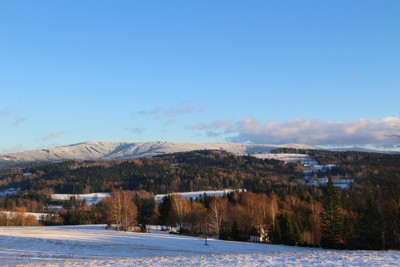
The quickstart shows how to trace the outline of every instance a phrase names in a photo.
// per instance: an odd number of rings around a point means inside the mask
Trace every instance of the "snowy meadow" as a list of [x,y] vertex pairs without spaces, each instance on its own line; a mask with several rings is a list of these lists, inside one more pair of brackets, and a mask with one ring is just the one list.
[[0,227],[0,266],[7,266],[164,266],[303,266],[400,266],[400,251],[341,251],[250,243],[222,241],[209,238],[206,246],[205,240],[201,238],[174,235],[155,230],[145,233],[118,232],[105,229],[104,225],[91,225],[89,226],[31,227]]

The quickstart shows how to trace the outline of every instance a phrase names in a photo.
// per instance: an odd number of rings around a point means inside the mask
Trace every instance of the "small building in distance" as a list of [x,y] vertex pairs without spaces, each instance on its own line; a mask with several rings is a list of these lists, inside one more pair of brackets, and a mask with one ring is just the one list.
[[0,197],[11,196],[11,195],[15,195],[22,189],[18,187],[16,188],[11,188],[5,189],[5,190],[0,192]]
[[[348,189],[354,181],[354,179],[352,178],[332,178],[333,185],[342,189]],[[318,178],[317,180],[310,183],[310,185],[315,186],[319,186],[323,187],[328,185],[329,179],[328,177],[321,177],[323,178]]]

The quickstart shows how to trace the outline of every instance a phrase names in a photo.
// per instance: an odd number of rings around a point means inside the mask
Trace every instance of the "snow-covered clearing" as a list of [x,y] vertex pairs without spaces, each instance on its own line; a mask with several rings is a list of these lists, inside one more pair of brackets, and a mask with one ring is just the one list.
[[257,153],[251,155],[253,156],[260,159],[273,159],[283,161],[287,163],[291,163],[300,161],[301,162],[314,162],[308,155],[304,154],[283,153],[281,153],[275,154],[271,153]]
[[[87,205],[93,205],[97,204],[104,199],[110,196],[111,193],[103,192],[97,192],[99,193],[83,194],[52,194],[51,196],[53,200],[61,200],[63,201],[70,200],[71,197],[74,197],[79,200],[86,200]],[[209,196],[215,196],[220,197],[227,194],[231,193],[235,189],[226,189],[222,190],[211,190],[205,191],[183,192],[177,192],[173,194],[181,195],[188,199],[190,198],[194,199],[201,196],[205,194]],[[154,196],[155,202],[158,203],[162,202],[163,198],[169,194],[159,194]],[[238,192],[247,191],[244,189],[237,189]]]
[[[38,213],[26,212],[22,212],[24,213],[19,213],[22,214],[25,216],[34,216],[38,221],[44,216],[49,215],[46,213]],[[6,211],[0,211],[0,213],[5,213],[9,218],[14,216],[17,215],[18,215],[18,212]]]
[[272,265],[285,266],[400,266],[400,251],[340,251],[271,245],[249,243],[231,242],[209,239],[208,246],[204,245],[204,239],[167,234],[163,232],[153,231],[149,233],[129,233],[104,230],[104,225],[95,226],[53,227],[0,227],[0,265],[37,266],[268,266]]
[[82,200],[86,200],[86,203],[89,205],[93,205],[97,204],[104,199],[110,196],[110,193],[104,192],[97,192],[99,193],[81,194],[52,194],[51,197],[54,200],[70,200],[71,197],[75,197],[77,199]]
[[[181,195],[186,198],[191,199],[189,198],[195,199],[201,196],[207,195],[210,196],[223,197],[221,196],[226,195],[236,190],[232,189],[225,189],[223,190],[213,190],[186,192],[176,192],[172,194],[174,194]],[[155,195],[155,202],[158,203],[162,202],[163,198],[170,194],[157,194],[159,195]],[[246,190],[244,189],[238,189],[235,191],[242,192],[246,192]]]

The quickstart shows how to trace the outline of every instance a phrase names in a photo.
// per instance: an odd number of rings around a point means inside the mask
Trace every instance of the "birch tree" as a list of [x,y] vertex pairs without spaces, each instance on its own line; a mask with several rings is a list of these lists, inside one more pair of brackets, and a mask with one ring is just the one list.
[[137,215],[137,210],[136,206],[133,201],[134,193],[131,191],[125,191],[117,189],[114,189],[111,194],[111,195],[106,201],[108,208],[108,220],[110,224],[115,224],[118,231],[122,230],[123,231],[127,231],[129,227],[136,225],[137,223],[136,219]]
[[219,198],[215,197],[211,202],[208,210],[207,219],[207,225],[209,229],[210,233],[215,234],[213,235],[219,236],[220,234],[223,220],[226,220],[227,215],[228,203],[228,202],[226,198]]
[[185,198],[184,196],[176,194],[172,194],[172,212],[179,226],[179,229],[180,233],[182,229],[182,224],[184,223],[191,211],[191,208],[190,201]]
[[275,232],[275,224],[277,215],[279,211],[278,208],[278,196],[274,193],[273,192],[271,196],[270,209],[271,218],[272,228],[272,232]]

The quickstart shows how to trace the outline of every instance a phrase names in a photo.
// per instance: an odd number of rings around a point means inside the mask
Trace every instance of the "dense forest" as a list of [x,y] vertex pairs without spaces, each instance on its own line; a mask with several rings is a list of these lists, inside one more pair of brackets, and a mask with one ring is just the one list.
[[[113,192],[113,196],[128,196],[135,205],[132,222],[143,225],[148,224],[179,225],[181,233],[200,235],[206,233],[223,239],[247,241],[254,235],[259,236],[259,241],[279,244],[320,246],[333,248],[364,249],[400,249],[400,155],[357,152],[337,152],[317,150],[294,152],[307,154],[321,164],[331,164],[335,166],[322,173],[314,173],[315,177],[329,176],[329,185],[322,187],[311,186],[303,182],[303,164],[299,162],[290,163],[274,160],[258,159],[252,156],[236,156],[222,151],[199,151],[164,155],[156,157],[112,162],[107,161],[95,162],[78,161],[53,164],[34,168],[3,170],[0,174],[0,191],[10,188],[20,188],[19,194],[0,197],[0,209],[7,210],[23,209],[36,212],[45,212],[47,206],[56,204],[49,195],[53,193],[70,193]],[[45,224],[116,223],[116,215],[109,215],[111,200],[92,206],[75,199],[63,202],[63,210],[41,222]],[[197,199],[185,199],[173,194],[165,197],[163,202],[157,205],[154,201],[154,194],[219,189],[223,188],[246,189],[248,192],[236,192],[220,197],[205,196]],[[332,187],[332,180],[343,177],[355,179],[350,188],[343,189]],[[294,151],[273,151],[277,153]]]
[[[262,160],[249,156],[239,157],[225,152],[215,151],[198,151],[166,155],[150,158],[143,158],[125,161],[104,162],[68,162],[48,165],[23,171],[14,170],[0,175],[0,184],[1,188],[12,187],[18,187],[25,191],[39,192],[44,191],[58,193],[85,193],[109,191],[113,188],[122,188],[128,190],[145,190],[156,193],[154,194],[187,191],[228,188],[243,188],[256,192],[265,192],[270,191],[275,187],[285,186],[302,178],[302,168],[300,163],[288,164],[275,160]],[[23,176],[23,172],[33,174],[28,177]]]

